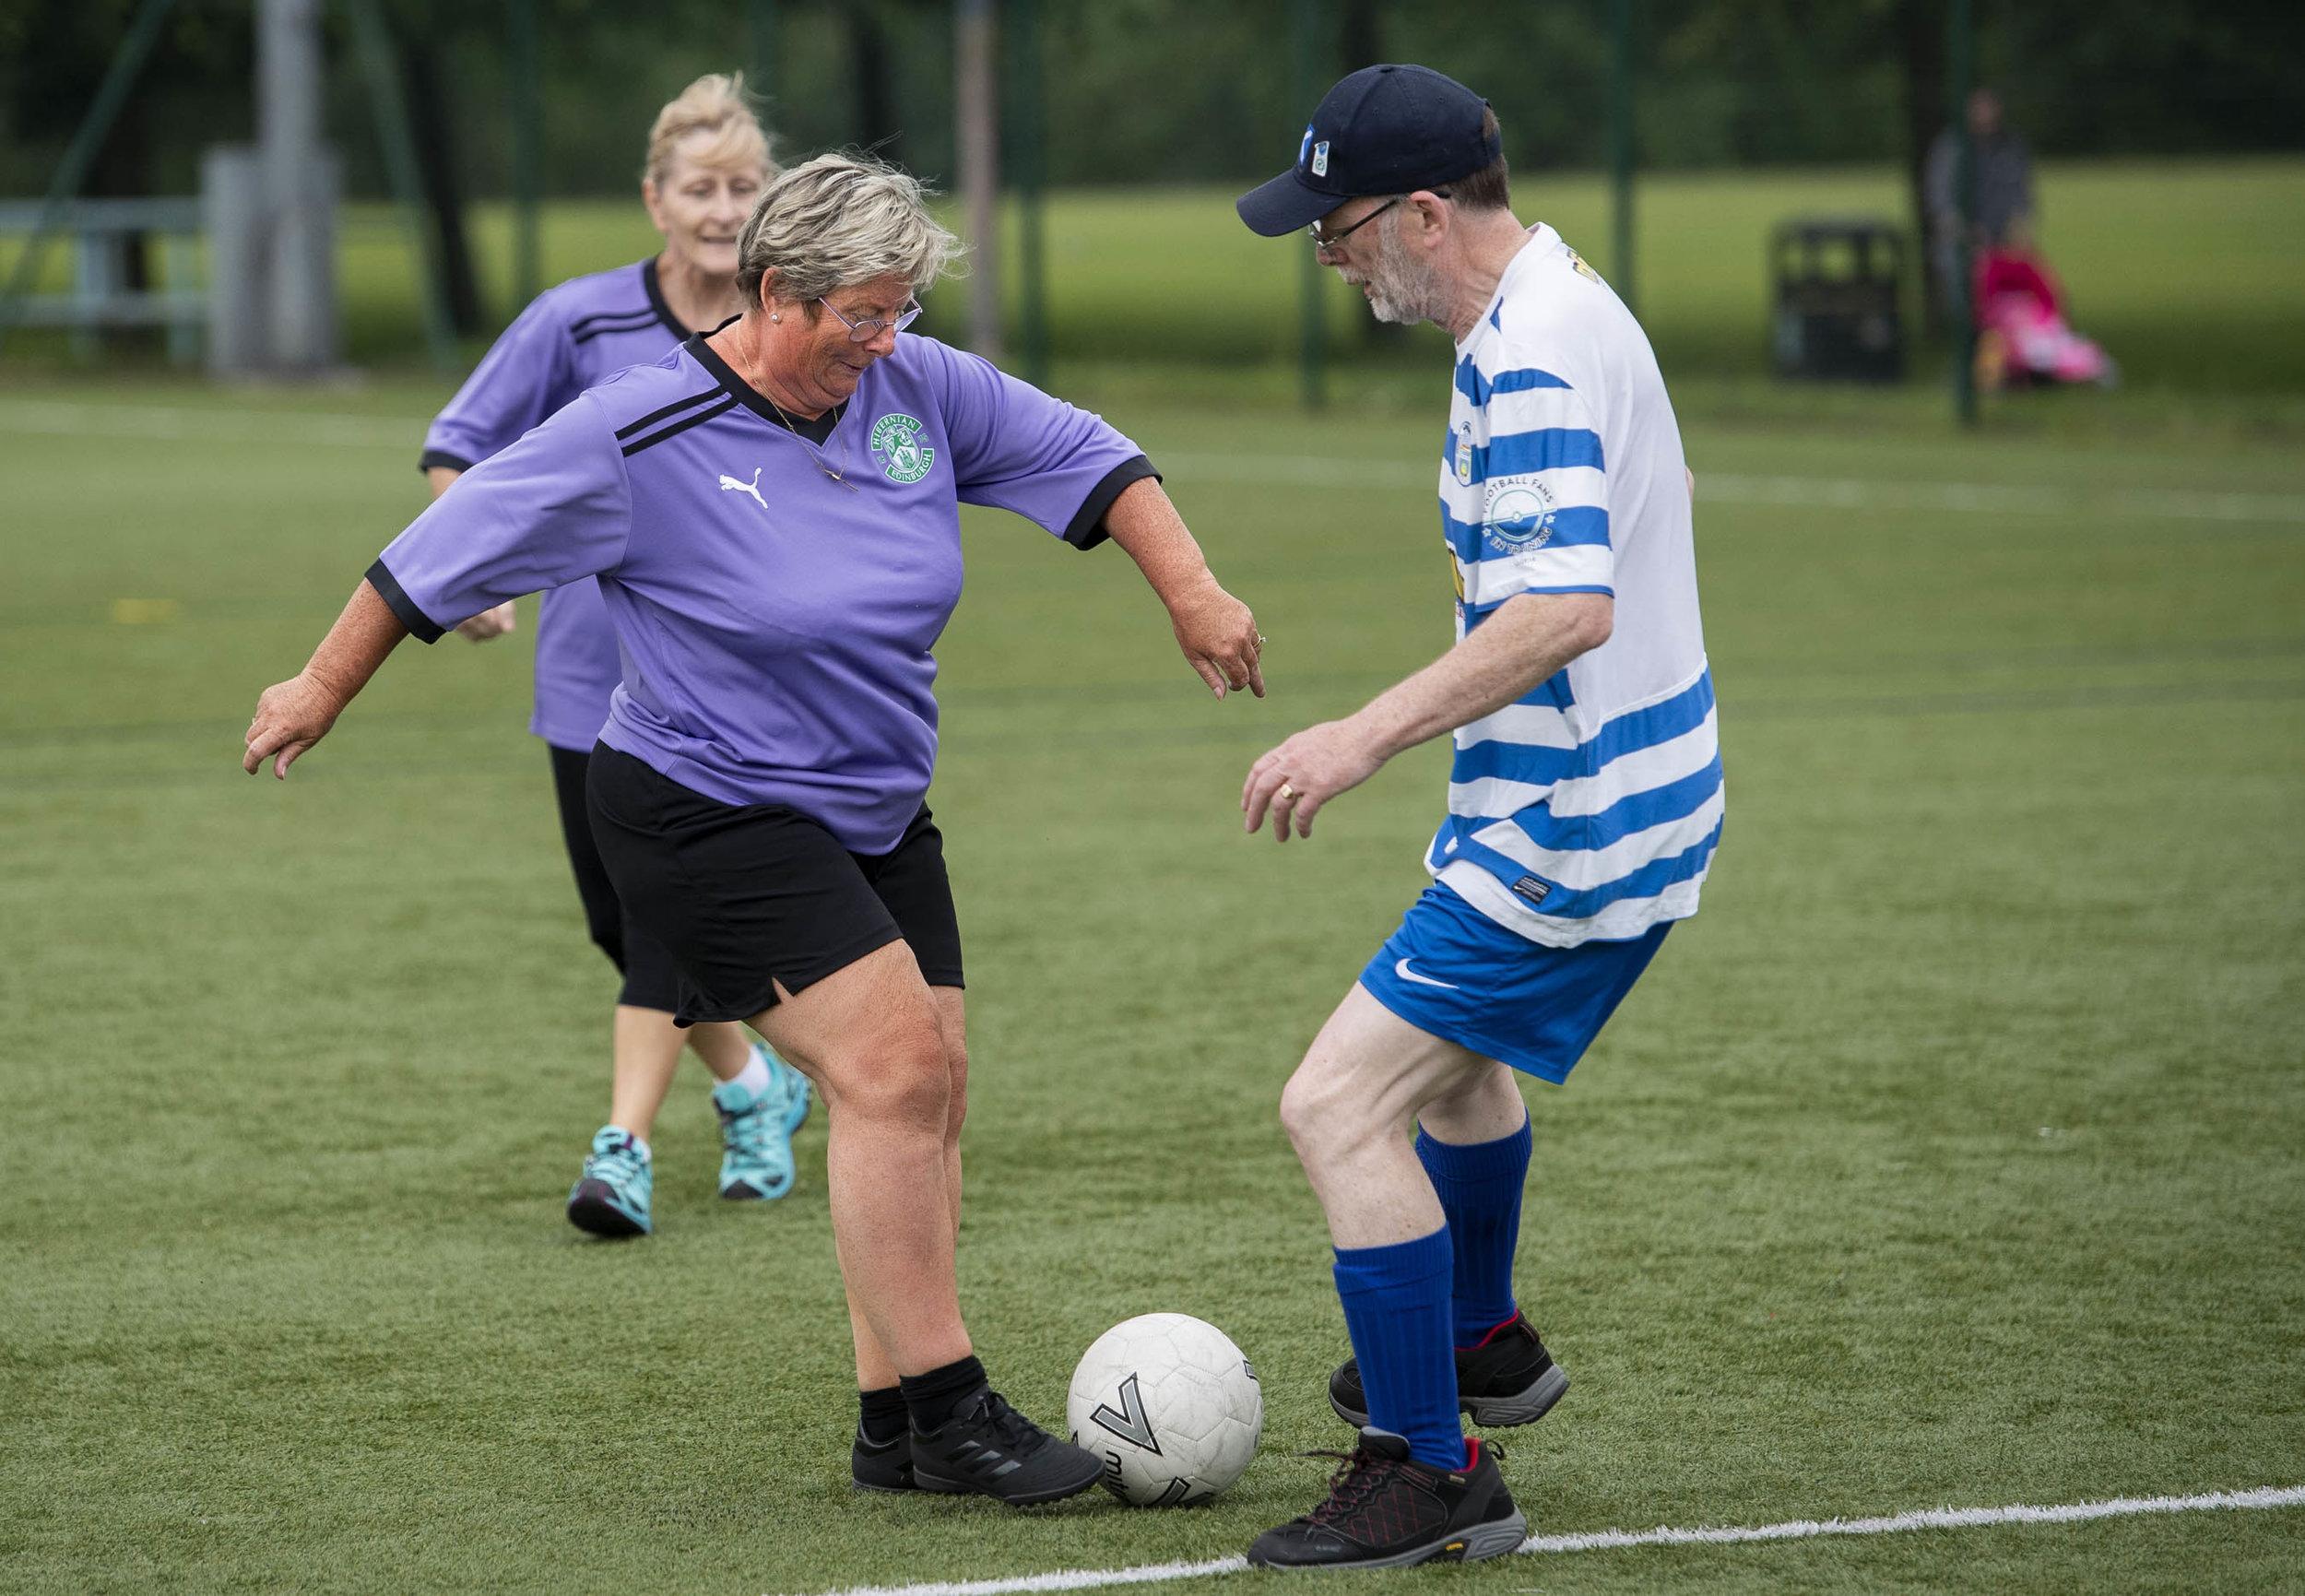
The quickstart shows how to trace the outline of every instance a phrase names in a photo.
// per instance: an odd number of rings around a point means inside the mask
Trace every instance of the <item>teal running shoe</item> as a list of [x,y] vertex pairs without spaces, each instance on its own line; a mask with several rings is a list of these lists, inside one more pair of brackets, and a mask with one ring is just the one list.
[[652,1234],[650,1212],[653,1180],[650,1154],[628,1132],[610,1125],[596,1133],[580,1178],[573,1189],[566,1208],[570,1222],[580,1229],[602,1237],[623,1238]]
[[729,1200],[773,1200],[787,1194],[795,1181],[796,1168],[790,1144],[791,1136],[809,1117],[813,1094],[808,1078],[757,1041],[752,1051],[770,1071],[770,1082],[757,1096],[737,1082],[721,1082],[711,1094],[722,1126],[724,1154],[719,1176],[719,1195]]

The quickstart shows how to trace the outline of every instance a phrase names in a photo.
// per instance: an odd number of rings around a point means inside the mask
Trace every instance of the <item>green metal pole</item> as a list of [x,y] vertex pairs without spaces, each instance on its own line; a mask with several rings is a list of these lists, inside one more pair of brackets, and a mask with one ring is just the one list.
[[1046,311],[1044,185],[1046,144],[1045,102],[1036,0],[1008,0],[1004,18],[1011,56],[1009,76],[1011,99],[1006,132],[1009,144],[1008,169],[1017,193],[1019,207],[1019,340],[1023,373],[1029,382],[1045,388],[1049,384],[1050,352]]
[[1975,47],[1971,0],[1952,0],[1947,30],[1949,108],[1956,142],[1956,192],[1959,214],[1953,278],[1949,290],[1953,391],[1956,420],[1964,428],[1975,426],[1979,415],[1975,380],[1976,335],[1973,312],[1971,237],[1976,217],[1976,156],[1968,123],[1968,100],[1974,86]]
[[1633,0],[1611,0],[1612,74],[1610,106],[1610,150],[1613,193],[1613,246],[1611,284],[1628,310],[1636,306],[1634,219],[1634,53]]
[[539,217],[542,118],[540,85],[540,47],[535,0],[510,0],[507,66],[512,141],[511,170],[514,207],[514,295],[515,307],[526,307],[542,290]]
[[173,6],[175,0],[147,0],[110,65],[51,182],[40,218],[4,289],[0,289],[0,346],[17,318],[19,305],[37,281],[47,249],[117,118]]
[[409,243],[422,268],[421,307],[428,351],[433,367],[443,374],[453,372],[460,363],[446,302],[438,243],[425,219],[413,139],[390,37],[374,0],[347,0],[388,178],[397,201]]
[[[1299,361],[1302,398],[1306,409],[1318,410],[1325,406],[1326,338],[1323,270],[1310,247],[1299,247],[1300,320]],[[1294,99],[1309,114],[1327,88],[1320,35],[1323,8],[1319,0],[1292,0],[1290,13]]]
[[750,40],[749,54],[751,67],[751,88],[768,102],[773,113],[775,98],[775,73],[777,63],[778,9],[774,0],[749,0],[747,14]]

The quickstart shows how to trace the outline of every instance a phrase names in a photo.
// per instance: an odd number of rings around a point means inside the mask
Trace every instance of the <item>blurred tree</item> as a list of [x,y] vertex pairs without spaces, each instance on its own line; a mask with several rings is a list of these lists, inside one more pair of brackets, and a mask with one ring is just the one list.
[[400,30],[394,40],[402,60],[406,96],[424,201],[436,242],[450,324],[460,337],[472,337],[485,330],[474,259],[468,240],[466,214],[466,171],[456,135],[458,97],[439,36],[429,31]]
[[[1914,160],[1940,120],[1942,0],[1641,0],[1640,162],[1645,169]],[[2305,8],[2292,0],[2225,0],[2189,8],[2157,0],[1977,0],[1980,70],[2002,89],[2012,118],[2044,156],[2305,149]],[[1048,82],[1047,178],[1054,185],[1249,180],[1283,160],[1309,107],[1292,103],[1281,6],[1228,0],[1040,0]],[[1516,8],[1507,28],[1491,0],[1335,0],[1340,60],[1414,59],[1459,76],[1496,103],[1517,171],[1598,167],[1606,156],[1607,11],[1598,4]],[[741,66],[751,51],[746,7],[719,0],[656,0],[646,7],[538,0],[544,58],[545,189],[555,194],[630,194],[646,126],[657,107],[697,74]],[[768,117],[788,153],[885,139],[923,174],[949,179],[952,165],[951,0],[778,0],[779,86]],[[249,136],[249,0],[183,0],[143,90],[100,162],[102,190],[187,191],[203,144]],[[0,0],[0,189],[38,193],[134,12],[136,0]],[[461,0],[384,0],[418,99],[429,72],[441,145],[427,165],[453,172],[464,197],[504,192],[502,21],[498,6]],[[338,60],[329,121],[356,196],[384,189],[357,75]]]
[[887,160],[902,162],[903,132],[894,103],[888,32],[877,7],[863,3],[844,6],[840,12],[846,35],[855,96],[855,118],[859,142],[877,148]]

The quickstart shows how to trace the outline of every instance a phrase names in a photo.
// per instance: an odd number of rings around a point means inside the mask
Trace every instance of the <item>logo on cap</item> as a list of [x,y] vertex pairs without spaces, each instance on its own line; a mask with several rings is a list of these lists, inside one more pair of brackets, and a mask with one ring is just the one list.
[[1310,171],[1314,176],[1327,176],[1329,165],[1330,142],[1325,140],[1313,145]]

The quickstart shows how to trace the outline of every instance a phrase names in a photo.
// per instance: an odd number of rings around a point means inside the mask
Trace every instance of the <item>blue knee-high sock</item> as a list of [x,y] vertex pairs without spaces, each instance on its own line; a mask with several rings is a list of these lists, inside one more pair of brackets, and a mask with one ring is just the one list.
[[1526,1174],[1531,1158],[1531,1134],[1527,1120],[1512,1136],[1483,1143],[1455,1144],[1436,1141],[1420,1127],[1414,1147],[1442,1204],[1453,1249],[1453,1342],[1456,1346],[1472,1346],[1516,1313],[1512,1273]]
[[1336,1250],[1334,1274],[1365,1393],[1371,1425],[1404,1436],[1416,1460],[1446,1470],[1462,1469],[1466,1462],[1451,1344],[1450,1283],[1453,1265],[1449,1235],[1446,1226],[1425,1236],[1391,1246]]

